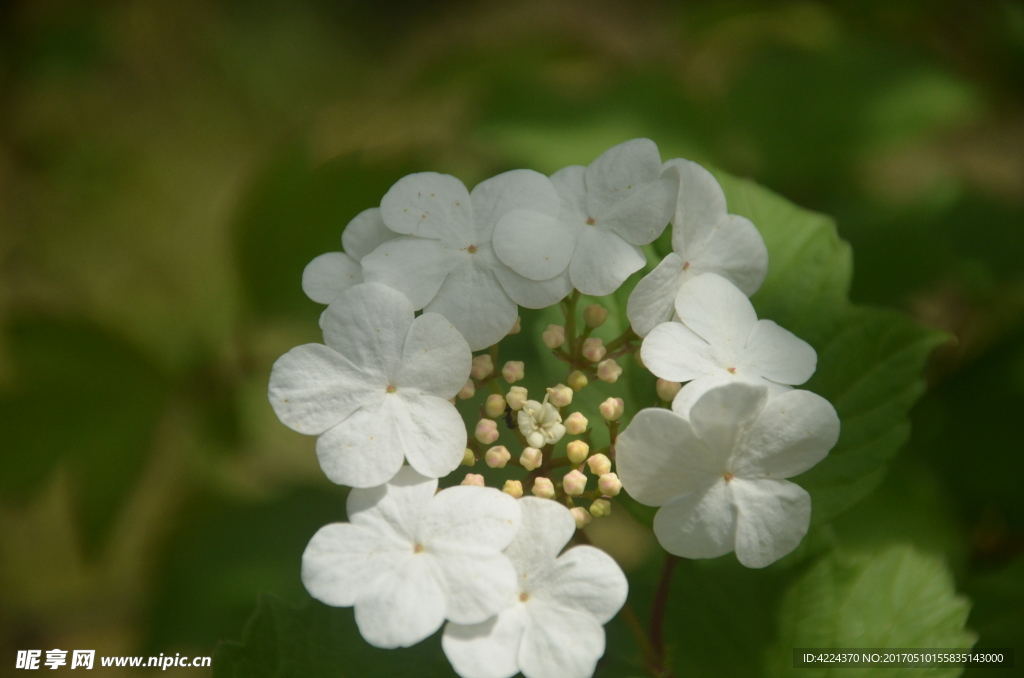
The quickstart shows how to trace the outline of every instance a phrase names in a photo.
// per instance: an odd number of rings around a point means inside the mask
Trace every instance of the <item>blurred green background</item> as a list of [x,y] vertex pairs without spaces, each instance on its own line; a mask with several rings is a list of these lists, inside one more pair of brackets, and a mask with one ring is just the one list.
[[[590,160],[610,145],[642,135],[656,140],[664,158],[683,156],[756,180],[805,207],[834,215],[855,256],[854,301],[894,307],[957,338],[934,353],[927,372],[929,391],[913,412],[913,435],[879,490],[833,525],[844,544],[908,543],[945,559],[973,607],[968,624],[987,646],[1024,646],[1024,75],[1024,2],[858,0],[846,2],[528,0],[502,3],[413,0],[377,2],[181,0],[4,0],[0,10],[0,676],[11,672],[17,648],[96,648],[99,654],[212,654],[217,639],[238,638],[262,591],[298,604],[305,596],[298,574],[300,552],[317,527],[343,516],[344,494],[321,476],[310,439],[280,426],[265,398],[271,362],[293,345],[318,340],[318,306],[303,296],[299,283],[303,266],[318,253],[338,249],[342,227],[410,170],[454,173],[470,185],[499,171],[525,166],[545,172]],[[681,639],[675,651],[686,675],[746,675],[772,637],[776,600],[727,587],[709,600],[766,620],[754,631],[736,632],[738,659],[723,670]],[[615,533],[623,565],[638,576],[657,565],[648,534],[618,517],[602,529]],[[698,593],[681,590],[695,629],[716,609]],[[680,578],[704,572],[704,583],[730,580],[732,567],[702,570],[697,563]],[[711,626],[727,633],[736,622],[725,616]],[[204,675],[204,669],[177,669],[166,675]]]

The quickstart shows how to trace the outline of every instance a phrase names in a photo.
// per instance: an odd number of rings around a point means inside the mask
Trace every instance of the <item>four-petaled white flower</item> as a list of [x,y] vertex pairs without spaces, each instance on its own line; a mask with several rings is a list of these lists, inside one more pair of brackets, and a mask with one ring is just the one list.
[[666,161],[666,167],[675,167],[681,176],[678,202],[672,222],[672,251],[661,261],[656,268],[638,283],[628,300],[627,314],[633,330],[643,338],[657,325],[672,319],[675,299],[682,286],[692,278],[707,272],[715,273],[730,281],[749,297],[759,288],[767,273],[768,255],[766,246],[756,227],[744,217],[727,213],[725,194],[712,174],[698,164],[684,159]]
[[326,525],[313,536],[302,557],[302,580],[311,596],[331,606],[355,606],[355,619],[362,636],[372,645],[384,648],[409,647],[434,633],[446,619],[466,625],[482,622],[501,611],[516,590],[516,571],[503,552],[519,529],[521,510],[515,499],[495,489],[470,486],[454,486],[436,494],[437,480],[424,478],[406,466],[389,482],[376,488],[352,490],[347,499],[348,522]]
[[540,448],[547,444],[557,443],[566,434],[566,429],[562,422],[558,409],[548,402],[548,395],[542,402],[527,400],[519,411],[517,417],[518,429],[525,437],[529,446],[535,448]]
[[396,183],[381,201],[381,217],[389,229],[403,235],[382,244],[361,260],[365,280],[383,283],[406,294],[415,309],[442,314],[462,333],[473,350],[483,349],[501,340],[516,323],[518,304],[528,308],[545,308],[567,295],[571,288],[567,276],[534,281],[521,276],[496,258],[491,239],[498,219],[516,209],[524,222],[554,218],[559,208],[559,196],[546,176],[530,170],[513,170],[483,181],[469,193],[463,183],[453,176],[429,172],[408,175]]
[[507,601],[507,607],[491,620],[471,626],[449,621],[442,637],[442,646],[455,671],[464,678],[508,678],[520,672],[527,678],[585,678],[591,675],[605,648],[604,624],[612,618],[625,603],[628,587],[624,574],[611,557],[592,546],[576,546],[558,555],[576,531],[575,521],[568,509],[551,500],[528,497],[518,500],[522,510],[522,527],[506,551],[518,574],[518,589]]
[[309,298],[318,303],[329,304],[350,287],[363,282],[362,269],[359,261],[385,241],[395,238],[397,234],[389,230],[381,219],[379,208],[371,208],[363,211],[350,221],[342,234],[341,240],[344,252],[330,252],[317,256],[305,267],[302,277],[302,289]]
[[323,471],[334,482],[355,487],[371,487],[386,482],[401,468],[404,458],[422,475],[438,478],[454,470],[463,459],[467,437],[463,420],[449,400],[463,388],[469,376],[472,356],[464,338],[440,315],[427,313],[417,318],[404,295],[383,285],[366,283],[351,287],[326,309],[322,321],[325,344],[306,344],[290,350],[273,365],[268,396],[281,422],[301,433],[318,436],[316,450]]
[[645,265],[646,259],[640,247],[653,241],[663,232],[675,208],[678,189],[678,170],[674,167],[663,168],[657,146],[650,139],[634,139],[608,149],[587,167],[570,165],[550,177],[561,199],[561,209],[557,216],[538,219],[522,211],[513,211],[503,217],[494,232],[494,248],[499,258],[517,272],[532,280],[547,280],[567,271],[573,287],[585,294],[601,296],[613,293],[628,276]]
[[739,562],[748,567],[762,568],[794,550],[808,530],[811,508],[810,496],[802,487],[784,479],[803,473],[823,459],[839,438],[840,422],[833,407],[823,398],[805,390],[791,390],[770,399],[767,386],[739,382],[710,389],[691,406],[688,418],[664,409],[643,409],[616,441],[617,470],[623,486],[635,500],[647,505],[661,507],[654,519],[654,531],[661,545],[670,553],[689,558],[713,558],[735,550]]
[[770,320],[759,320],[751,303],[744,293],[727,280],[713,273],[705,273],[684,284],[675,300],[675,309],[682,322],[663,323],[654,328],[643,341],[640,354],[644,364],[658,377],[675,382],[688,382],[673,399],[673,409],[682,415],[704,393],[714,386],[737,381],[761,383],[770,387],[773,394],[782,392],[807,381],[816,369],[817,355],[809,344]]

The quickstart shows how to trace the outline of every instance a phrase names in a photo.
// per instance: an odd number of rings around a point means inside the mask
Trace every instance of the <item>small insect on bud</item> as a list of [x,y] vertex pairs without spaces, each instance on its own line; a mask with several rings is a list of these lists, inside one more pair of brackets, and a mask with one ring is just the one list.
[[488,445],[494,442],[498,439],[499,435],[497,424],[494,420],[488,419],[480,419],[475,428],[474,437],[482,444]]
[[620,398],[609,398],[600,404],[599,409],[602,416],[608,421],[616,421],[620,419],[624,412],[624,401]]
[[603,495],[610,496],[614,496],[618,495],[622,488],[622,484],[616,473],[606,473],[601,475],[598,481],[598,489]]
[[621,375],[623,370],[614,359],[607,359],[602,361],[598,364],[597,375],[600,380],[609,383],[615,383]]
[[523,379],[525,375],[524,363],[521,361],[509,361],[502,367],[502,376],[509,384],[514,383]]
[[528,471],[531,471],[540,467],[543,462],[543,456],[540,449],[531,447],[526,447],[523,451],[519,460],[522,467]]
[[656,389],[658,396],[661,400],[669,402],[673,400],[680,390],[682,386],[680,382],[675,382],[662,379],[658,379],[656,383]]
[[485,354],[476,356],[472,359],[472,363],[470,375],[473,379],[481,380],[491,375],[494,370],[493,360],[489,354]]
[[461,465],[472,467],[475,463],[476,459],[474,453],[470,448],[466,448],[464,454],[463,461],[462,459]]
[[518,386],[512,386],[505,398],[505,400],[508,405],[513,411],[517,411],[521,410],[528,399],[528,393],[526,388]]
[[469,486],[475,486],[484,487],[485,484],[483,476],[479,474],[467,473],[464,480],[459,484]]
[[581,464],[586,459],[589,452],[589,445],[585,442],[581,440],[574,440],[567,444],[567,456],[571,462],[575,465]]
[[608,318],[608,312],[604,307],[599,304],[591,304],[586,306],[583,313],[584,321],[588,327],[596,329],[602,326]]
[[500,445],[489,448],[485,454],[485,460],[488,466],[492,468],[504,468],[512,456],[505,446]]
[[579,370],[575,370],[568,376],[567,381],[568,386],[575,392],[578,392],[588,385],[588,380],[585,374]]
[[563,477],[562,483],[565,493],[570,496],[579,496],[585,491],[587,480],[586,476],[578,470],[573,469]]
[[523,496],[523,489],[521,481],[517,480],[506,480],[503,487],[502,491],[507,494],[517,499]]
[[568,434],[573,435],[579,435],[584,433],[588,425],[588,420],[581,412],[574,412],[565,419],[563,423]]
[[565,341],[565,330],[563,326],[550,324],[542,334],[542,341],[548,348],[553,350],[562,346]]
[[510,330],[509,329],[508,335],[512,335],[517,334],[521,332],[521,317],[518,315],[514,324]]
[[532,489],[532,494],[540,498],[554,499],[555,495],[555,490],[551,479],[540,477],[535,479]]
[[573,394],[573,390],[564,384],[559,384],[554,387],[547,389],[548,397],[548,402],[559,408],[567,406],[572,403]]
[[584,357],[588,360],[595,363],[601,361],[605,356],[607,351],[603,344],[603,339],[591,337],[585,340],[583,344],[583,348],[582,352]]
[[582,529],[591,522],[592,518],[591,514],[587,510],[586,508],[580,507],[573,507],[570,511],[576,523],[577,529]]
[[587,459],[587,463],[590,470],[594,475],[601,476],[610,472],[611,468],[611,461],[607,456],[601,453],[598,453]]
[[459,392],[457,395],[458,398],[464,400],[474,397],[475,393],[475,386],[472,380],[468,380],[467,382]]
[[604,517],[610,515],[611,511],[611,503],[605,499],[596,499],[591,503],[590,512],[594,518]]
[[506,407],[506,403],[504,397],[499,394],[490,394],[485,402],[484,410],[488,417],[493,418],[497,418],[504,414]]

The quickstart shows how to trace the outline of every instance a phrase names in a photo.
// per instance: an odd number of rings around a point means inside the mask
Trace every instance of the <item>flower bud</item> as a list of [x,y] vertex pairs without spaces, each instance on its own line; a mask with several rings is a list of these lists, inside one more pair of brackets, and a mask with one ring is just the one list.
[[594,518],[604,517],[610,515],[611,511],[611,503],[605,499],[596,499],[591,503],[590,512]]
[[607,359],[602,361],[598,364],[597,375],[600,380],[609,383],[615,383],[623,371],[623,370],[614,359]]
[[534,470],[542,465],[543,459],[543,455],[540,449],[531,447],[526,447],[523,451],[519,460],[522,467],[528,471]]
[[624,401],[620,398],[612,398],[610,397],[600,404],[599,409],[602,416],[608,421],[616,421],[621,418],[624,412]]
[[553,350],[562,346],[565,341],[565,330],[563,326],[550,324],[542,334],[543,343],[549,348]]
[[467,473],[464,479],[460,484],[467,486],[473,486],[484,487],[485,485],[483,476],[479,474]]
[[471,379],[466,382],[466,383],[457,395],[458,398],[464,400],[472,398],[475,394],[475,385]]
[[463,461],[462,459],[461,465],[472,467],[475,463],[476,459],[474,453],[470,448],[466,448],[464,454]]
[[580,507],[575,507],[570,510],[576,523],[577,529],[583,529],[587,524],[591,522],[592,518],[591,514],[587,510],[586,508]]
[[506,407],[506,403],[504,397],[499,394],[490,394],[485,402],[484,410],[488,417],[495,418],[502,416],[504,414]]
[[448,403],[449,401],[452,405],[456,405],[457,403],[457,397],[453,397],[448,400]]
[[503,487],[502,491],[516,499],[517,499],[523,496],[523,489],[521,481],[517,480],[506,480]]
[[611,461],[607,456],[601,453],[597,453],[586,460],[591,473],[597,476],[602,476],[609,473],[611,469]]
[[578,412],[574,412],[565,419],[563,423],[568,434],[573,435],[578,435],[583,434],[586,430],[588,425],[588,421],[582,413]]
[[670,381],[659,378],[656,383],[656,390],[660,399],[664,401],[672,401],[681,389],[681,383]]
[[543,477],[539,477],[535,479],[532,489],[532,494],[540,498],[554,499],[555,495],[555,490],[552,482],[550,479]]
[[564,407],[571,404],[573,396],[573,390],[564,384],[559,384],[554,387],[547,389],[548,396],[548,402],[559,408]]
[[502,367],[502,376],[509,384],[514,383],[523,379],[525,375],[524,364],[522,361],[509,361]]
[[489,354],[477,355],[472,359],[472,363],[470,375],[473,379],[481,380],[492,374],[494,370],[493,360]]
[[584,340],[582,352],[584,357],[588,360],[595,363],[601,361],[607,352],[602,339],[593,337]]
[[578,470],[573,469],[563,477],[562,483],[564,491],[570,496],[579,496],[585,491],[587,480],[586,476]]
[[575,370],[568,376],[567,381],[568,386],[575,392],[578,392],[588,385],[588,380],[585,374],[578,370]]
[[492,468],[504,468],[512,456],[505,446],[500,445],[489,448],[485,454],[485,460],[488,466]]
[[517,334],[521,332],[521,317],[517,315],[516,321],[510,330],[509,329],[508,335],[512,335]]
[[614,496],[618,495],[622,488],[622,484],[616,473],[606,473],[601,475],[598,481],[598,486],[599,490],[603,495],[610,496]]
[[586,459],[589,452],[589,445],[585,442],[581,440],[574,440],[567,444],[567,456],[574,466],[580,464]]
[[518,386],[512,386],[505,398],[507,404],[513,411],[517,411],[521,410],[528,399],[528,393],[526,388]]
[[498,439],[499,435],[498,427],[496,422],[490,419],[480,419],[475,428],[474,436],[481,444],[489,445]]
[[597,329],[602,326],[608,318],[608,312],[604,307],[599,304],[591,304],[586,306],[583,313],[584,321],[588,327]]

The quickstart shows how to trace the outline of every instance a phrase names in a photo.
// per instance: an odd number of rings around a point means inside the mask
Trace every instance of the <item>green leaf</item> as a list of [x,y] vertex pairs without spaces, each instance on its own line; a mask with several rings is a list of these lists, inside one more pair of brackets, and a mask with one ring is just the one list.
[[[977,635],[964,629],[970,606],[965,598],[956,594],[952,576],[942,559],[921,554],[906,546],[895,546],[874,555],[848,556],[835,552],[817,563],[794,583],[786,594],[780,610],[778,640],[768,654],[769,675],[811,678],[855,675],[856,669],[808,668],[793,669],[792,648],[967,648],[973,646]],[[870,669],[872,678],[907,675],[907,669]],[[953,678],[962,672],[960,666],[948,669],[931,669],[927,675]]]

